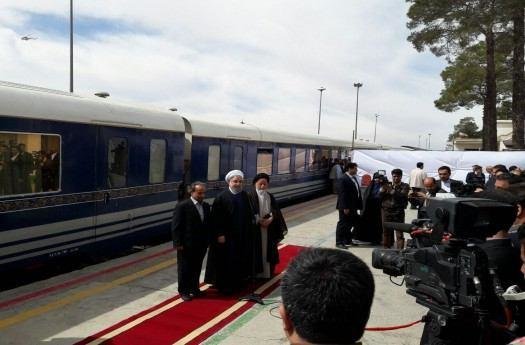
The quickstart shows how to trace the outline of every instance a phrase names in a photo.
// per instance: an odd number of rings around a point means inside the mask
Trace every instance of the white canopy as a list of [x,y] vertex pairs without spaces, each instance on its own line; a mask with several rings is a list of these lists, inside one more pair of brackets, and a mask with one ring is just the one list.
[[417,162],[423,162],[425,170],[429,176],[437,177],[437,169],[445,165],[450,167],[452,171],[451,178],[464,181],[468,172],[472,171],[472,166],[476,164],[482,166],[485,174],[484,168],[490,165],[503,164],[508,167],[514,165],[523,168],[525,167],[525,152],[519,151],[494,152],[484,151],[408,151],[358,150],[354,150],[352,156],[352,161],[358,163],[360,176],[367,174],[371,175],[379,170],[385,170],[390,180],[390,173],[392,169],[399,168],[403,170],[403,181],[407,182],[409,177],[410,171],[415,168]]

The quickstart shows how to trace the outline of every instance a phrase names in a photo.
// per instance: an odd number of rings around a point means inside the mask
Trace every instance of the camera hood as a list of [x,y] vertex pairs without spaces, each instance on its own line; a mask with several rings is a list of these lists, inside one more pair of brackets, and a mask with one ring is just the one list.
[[516,211],[513,205],[488,199],[472,198],[453,198],[445,199],[433,198],[429,200],[427,212],[431,219],[435,230],[441,232],[447,232],[452,234],[455,238],[464,239],[469,239],[474,238],[484,240],[488,237],[493,236],[497,231],[509,229],[516,217]]

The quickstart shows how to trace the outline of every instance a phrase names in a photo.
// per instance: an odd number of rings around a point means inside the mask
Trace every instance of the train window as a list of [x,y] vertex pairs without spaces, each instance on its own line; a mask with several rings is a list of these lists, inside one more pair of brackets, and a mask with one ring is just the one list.
[[303,148],[296,148],[295,157],[295,172],[304,172],[305,170],[306,154],[306,150]]
[[329,150],[327,149],[322,149],[321,152],[320,162],[321,164],[321,169],[325,169],[328,168],[329,160]]
[[260,173],[265,173],[271,176],[272,172],[273,149],[263,149],[259,148],[258,150],[257,148],[257,174]]
[[331,157],[332,159],[339,158],[339,150],[333,149],[332,149],[331,153]]
[[0,196],[25,194],[55,191],[59,190],[60,182],[60,136],[56,135],[38,134],[29,134],[9,132],[0,132]]
[[125,187],[127,178],[128,162],[128,144],[126,138],[121,138],[115,137],[109,139],[108,144],[108,174],[107,179],[109,188],[114,188]]
[[152,139],[150,142],[150,155],[149,178],[149,183],[160,183],[165,181],[165,175],[166,153],[166,141],[162,139]]
[[220,145],[210,145],[209,147],[208,158],[208,165],[207,180],[210,181],[214,181],[219,179],[220,165]]
[[235,146],[234,149],[234,153],[233,164],[232,169],[237,170],[243,170],[243,147],[239,146]]
[[289,148],[279,148],[278,153],[278,174],[283,174],[290,173],[290,167],[291,157],[290,159],[291,153],[291,149]]

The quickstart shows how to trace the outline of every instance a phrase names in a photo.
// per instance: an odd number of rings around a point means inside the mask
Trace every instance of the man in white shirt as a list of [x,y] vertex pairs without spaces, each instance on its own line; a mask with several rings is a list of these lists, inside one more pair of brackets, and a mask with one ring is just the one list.
[[[423,170],[424,166],[424,162],[418,162],[415,169],[410,172],[409,183],[413,194],[421,191],[425,188],[424,184],[424,180],[427,176],[426,172]],[[411,209],[417,209],[419,206],[416,199],[410,199]]]

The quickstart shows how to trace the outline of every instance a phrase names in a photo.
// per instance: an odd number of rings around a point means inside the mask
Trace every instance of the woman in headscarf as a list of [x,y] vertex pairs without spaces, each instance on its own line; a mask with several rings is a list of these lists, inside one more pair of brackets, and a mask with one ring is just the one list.
[[205,277],[205,282],[212,284],[222,293],[229,294],[241,290],[250,277],[254,277],[256,273],[261,271],[260,247],[255,246],[256,239],[254,212],[250,204],[249,196],[243,189],[244,174],[239,170],[232,170],[226,175],[225,179],[228,184],[228,188],[219,194],[214,200],[211,213],[212,225],[212,236]]
[[366,242],[372,242],[372,244],[377,245],[381,243],[383,229],[382,231],[381,210],[381,200],[379,196],[379,191],[383,182],[387,181],[384,176],[376,172],[374,173],[372,183],[367,188],[364,193],[363,203],[364,205],[361,222],[355,239]]
[[253,190],[248,193],[251,199],[252,204],[254,207],[256,223],[258,226],[260,241],[262,272],[257,274],[257,278],[269,278],[273,275],[275,266],[279,261],[278,244],[284,237],[287,233],[287,227],[281,212],[273,195],[267,191],[270,179],[269,175],[265,173],[261,173],[256,175],[253,181]]

